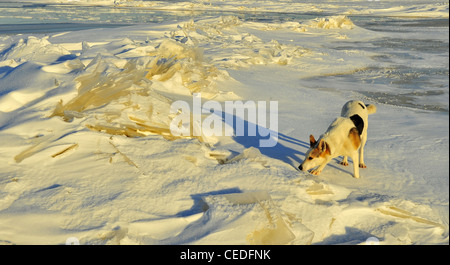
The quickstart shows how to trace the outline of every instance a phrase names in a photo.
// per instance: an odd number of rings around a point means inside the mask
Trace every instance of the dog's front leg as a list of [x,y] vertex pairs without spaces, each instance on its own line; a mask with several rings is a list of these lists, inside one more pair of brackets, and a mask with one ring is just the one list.
[[321,166],[317,168],[312,170],[311,171],[310,173],[314,175],[318,175],[322,172],[323,168],[322,166]]
[[341,165],[348,166],[348,161],[347,156],[343,156],[343,158],[342,162],[340,162]]
[[311,171],[310,173],[314,175],[319,175],[327,164],[328,164],[329,161],[326,162],[322,164],[317,168],[312,170]]

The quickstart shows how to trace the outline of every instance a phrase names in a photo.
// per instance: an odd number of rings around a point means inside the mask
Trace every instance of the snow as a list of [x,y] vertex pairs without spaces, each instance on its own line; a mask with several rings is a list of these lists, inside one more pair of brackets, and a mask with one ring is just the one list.
[[411,16],[424,17],[444,17],[448,18],[448,3],[444,2],[436,1],[412,0],[399,0],[386,2],[377,0],[355,0],[351,1],[329,0],[308,1],[296,0],[272,1],[241,1],[205,0],[183,1],[163,1],[141,0],[25,0],[21,2],[56,3],[78,5],[111,6],[120,7],[132,7],[147,8],[157,10],[193,10],[197,11],[212,10],[228,11],[249,12],[274,12],[285,11],[295,13],[322,13],[326,14],[335,13],[358,15],[398,16],[413,17]]
[[[448,4],[399,1],[403,7],[355,1],[344,5],[334,1],[321,1],[317,4],[294,1],[276,5],[270,1],[204,1],[176,2],[164,8],[169,9],[272,11],[281,7],[296,10],[308,6],[312,12],[327,14],[296,21],[248,21],[237,16],[204,16],[199,18],[159,23],[146,23],[113,28],[91,29],[43,34],[0,35],[0,159],[0,244],[64,244],[68,238],[77,238],[81,244],[363,244],[373,236],[382,244],[448,244],[449,158],[448,80],[425,80],[426,85],[407,83],[412,71],[437,68],[448,75],[448,28],[401,33],[408,40],[430,39],[437,43],[432,52],[411,48],[398,52],[395,45],[383,46],[382,42],[399,37],[398,33],[361,27],[348,15],[353,14],[380,16],[448,18]],[[273,147],[260,147],[261,136],[217,136],[206,132],[190,137],[170,133],[171,122],[176,114],[171,111],[171,104],[181,99],[192,107],[195,93],[201,93],[201,103],[216,101],[223,105],[227,101],[278,101],[278,144]],[[377,106],[377,113],[369,116],[368,139],[365,150],[366,169],[360,169],[361,179],[352,178],[352,167],[343,167],[334,159],[318,177],[297,169],[309,146],[309,134],[319,136],[340,113],[342,105],[350,99],[358,99]],[[161,9],[168,2],[148,1],[81,1],[41,1],[84,5],[88,4]],[[399,86],[410,86],[411,95],[398,88],[395,81],[404,81]]]

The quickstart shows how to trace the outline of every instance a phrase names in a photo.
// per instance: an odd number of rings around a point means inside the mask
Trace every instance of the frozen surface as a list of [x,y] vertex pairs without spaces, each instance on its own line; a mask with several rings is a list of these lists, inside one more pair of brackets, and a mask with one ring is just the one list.
[[[111,6],[124,8],[137,7],[141,9],[162,10],[205,11],[209,11],[258,12],[312,13],[335,14],[360,15],[394,16],[417,17],[444,17],[448,18],[448,2],[419,0],[405,0],[383,1],[375,0],[371,1],[363,0],[344,1],[336,0],[288,0],[276,1],[272,0],[264,1],[241,1],[233,0],[229,1],[217,0],[171,1],[137,0],[24,0],[23,2],[37,3],[38,7],[54,4],[60,5],[91,6]],[[26,4],[25,7],[36,7],[32,4]]]
[[[287,2],[221,1],[166,2],[160,1],[25,1],[34,3],[1,3],[0,7],[14,6],[0,16],[3,24],[15,25],[18,32],[4,32],[0,37],[0,153],[0,244],[64,244],[69,237],[77,237],[82,244],[364,244],[369,237],[377,237],[381,244],[448,244],[449,174],[448,3],[416,1],[349,1]],[[203,101],[278,101],[278,145],[270,148],[259,148],[259,138],[252,136],[175,136],[170,133],[170,123],[174,116],[170,111],[171,102],[181,100],[192,103],[194,93],[201,93]],[[369,117],[368,141],[365,150],[366,169],[361,169],[361,179],[351,178],[351,167],[343,167],[334,159],[318,177],[296,170],[309,146],[308,134],[320,135],[340,112],[342,105],[351,98],[377,105],[378,111]],[[64,29],[44,24],[40,34],[23,26],[49,17],[55,18],[54,25],[69,25]],[[140,15],[127,22],[134,12],[155,12],[159,20],[142,20]],[[97,24],[79,29],[74,19],[84,16]],[[55,11],[79,10],[64,18],[54,16]],[[128,26],[101,27],[112,20]],[[23,20],[11,20],[19,9]],[[308,11],[289,15],[306,6]],[[243,11],[232,16],[226,12]],[[124,20],[113,19],[119,13]]]

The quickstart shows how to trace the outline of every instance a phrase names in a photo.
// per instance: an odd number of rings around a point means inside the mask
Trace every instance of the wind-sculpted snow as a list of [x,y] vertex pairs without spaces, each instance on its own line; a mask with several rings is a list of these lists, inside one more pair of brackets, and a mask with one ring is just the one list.
[[[104,59],[101,52],[76,76],[78,95],[67,102],[60,100],[51,116],[61,116],[66,121],[71,121],[75,118],[86,118],[86,126],[93,130],[133,137],[140,137],[154,133],[163,135],[167,139],[177,139],[170,132],[170,123],[173,116],[170,112],[170,105],[177,97],[167,98],[164,93],[175,95],[190,95],[201,92],[202,97],[208,99],[213,98],[220,93],[215,84],[219,80],[227,79],[229,75],[225,70],[219,70],[218,67],[248,67],[255,64],[288,64],[291,60],[300,58],[307,51],[297,47],[282,45],[273,39],[269,44],[247,33],[239,33],[237,28],[242,22],[235,17],[222,17],[219,19],[209,20],[198,23],[191,21],[179,27],[154,47],[150,48],[126,39],[121,41],[105,44],[105,47],[116,49],[116,54],[110,54]],[[200,47],[213,42],[222,47],[222,54],[228,59],[215,58],[208,63]],[[136,49],[150,51],[137,58],[127,59],[119,58],[124,52],[130,54]],[[85,47],[79,57],[82,58],[92,53],[89,47]],[[52,70],[49,65],[43,69]]]
[[[13,35],[0,37],[0,158],[0,244],[62,244],[75,238],[81,244],[365,244],[374,238],[381,244],[448,244],[448,105],[440,103],[448,94],[448,82],[435,81],[439,73],[448,73],[446,32],[431,28],[413,27],[417,32],[393,32],[363,28],[352,18],[338,12],[334,15],[290,21],[249,21],[237,16],[218,16],[114,28],[85,30],[33,36]],[[202,102],[222,104],[228,101],[277,102],[277,145],[265,148],[258,145],[263,135],[173,135],[169,128],[177,113],[171,112],[172,102],[181,101],[191,103],[200,93]],[[361,170],[361,179],[352,179],[350,171],[333,159],[319,177],[296,170],[309,147],[308,136],[322,133],[350,98],[377,105],[378,113],[371,115],[365,154],[367,169]],[[390,95],[399,95],[395,82],[405,81],[404,76],[411,78],[402,84],[421,100],[443,112],[383,101]],[[257,2],[246,2],[211,1],[211,7],[205,2],[176,2],[169,9],[201,5],[207,8],[225,7],[231,10],[258,8]],[[416,64],[426,70],[431,66],[438,67],[433,78],[416,82],[416,75],[409,74]],[[115,1],[115,5],[160,6],[168,2],[146,1]],[[241,119],[224,125],[232,127],[239,123],[254,129],[259,120],[251,120],[248,114]],[[430,85],[439,97],[436,102],[421,94]],[[110,1],[72,1],[73,4],[114,4]],[[329,4],[308,4],[318,12],[333,7]],[[276,8],[271,1],[263,1],[261,9]],[[289,1],[284,3],[298,9],[300,3]],[[203,115],[215,115],[203,106]],[[442,16],[439,8],[434,16]],[[413,42],[407,47],[398,44]]]
[[[44,0],[45,2],[54,3],[60,3],[61,2],[78,5],[100,5],[122,7],[133,7],[154,9],[177,10],[213,10],[228,11],[251,12],[262,12],[313,13],[317,14],[324,13],[329,14],[395,16],[409,17],[413,16],[422,17],[448,17],[449,8],[448,3],[437,1],[407,0],[387,1],[372,1],[364,0],[343,2],[338,0],[324,1],[306,1],[302,0],[286,1],[238,1],[207,0],[189,1],[156,1],[134,0]],[[43,0],[34,0],[38,2]]]
[[[214,19],[195,22],[192,20],[179,27],[178,30],[171,32],[172,37],[181,37],[186,38],[192,43],[200,45],[203,43],[211,43],[221,50],[221,57],[213,56],[213,63],[219,66],[230,68],[248,67],[250,65],[259,65],[276,64],[283,65],[287,64],[292,60],[299,58],[309,51],[297,46],[280,44],[277,40],[264,41],[258,37],[248,32],[243,32],[239,29],[242,22],[236,17],[232,16],[220,17],[220,20]],[[213,53],[213,50],[208,53]]]
[[13,60],[19,63],[29,61],[33,61],[47,63],[57,61],[65,56],[69,55],[71,53],[59,45],[54,45],[49,42],[47,37],[42,38],[38,38],[32,36],[20,40],[1,52],[0,54],[0,58],[2,61]]

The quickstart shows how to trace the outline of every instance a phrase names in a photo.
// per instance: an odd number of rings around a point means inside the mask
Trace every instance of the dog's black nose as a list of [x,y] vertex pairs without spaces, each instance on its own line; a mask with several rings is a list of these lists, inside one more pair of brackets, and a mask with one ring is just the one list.
[[302,165],[299,165],[298,169],[299,167],[299,171],[300,169],[302,172],[303,168],[302,170]]

